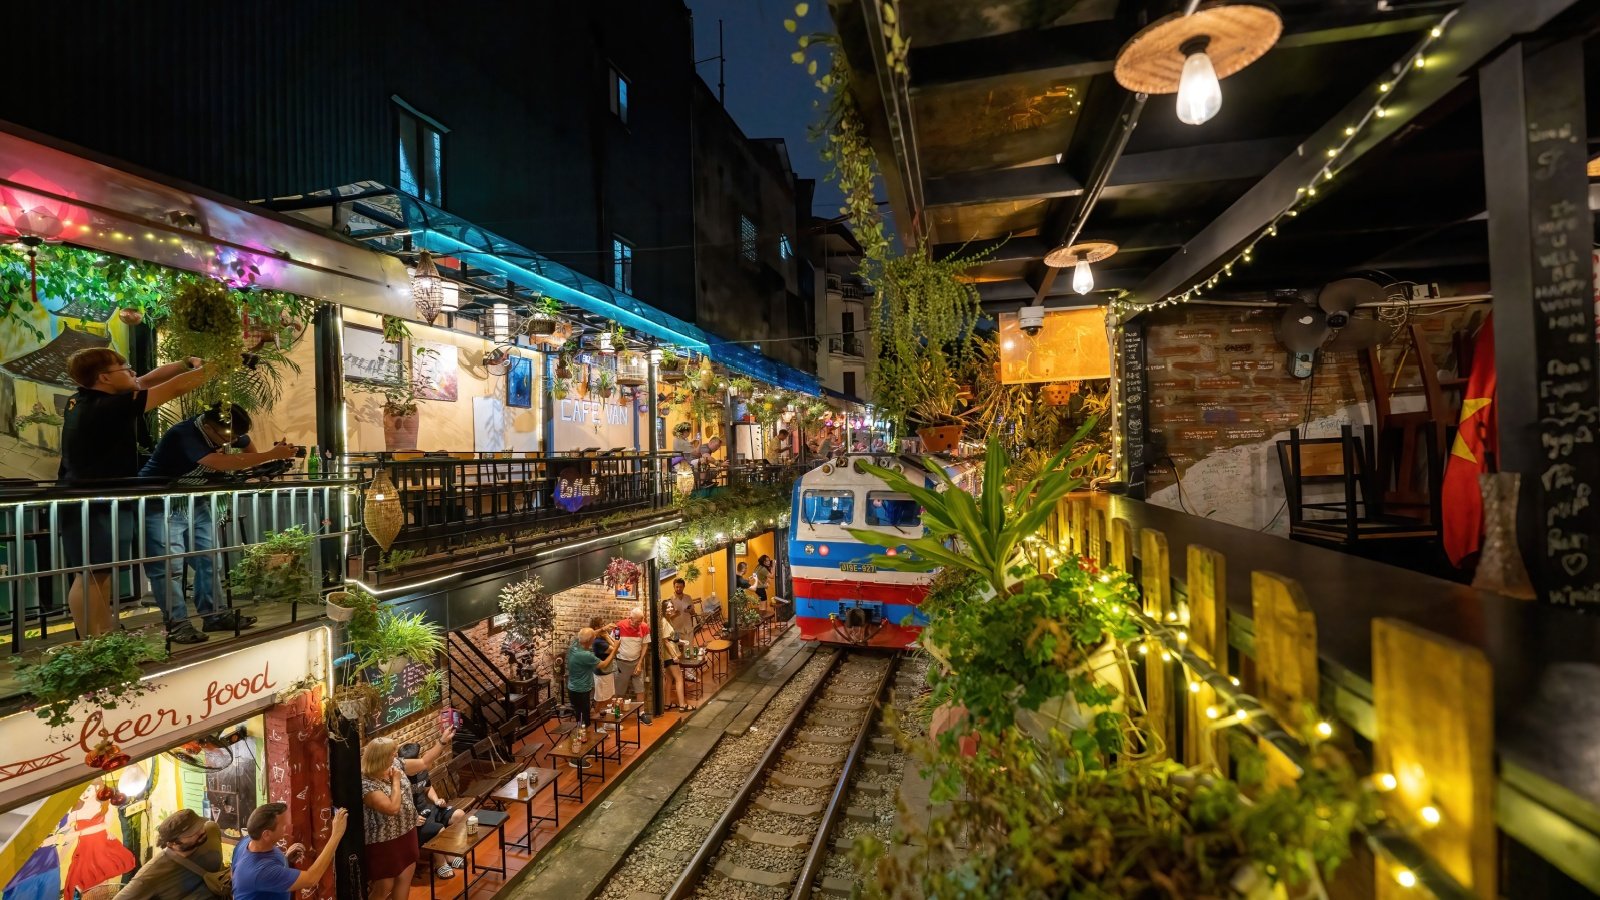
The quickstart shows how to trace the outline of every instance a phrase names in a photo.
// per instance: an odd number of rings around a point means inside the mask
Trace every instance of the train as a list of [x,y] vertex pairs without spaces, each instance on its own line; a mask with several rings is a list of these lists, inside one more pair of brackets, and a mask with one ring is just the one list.
[[857,540],[846,530],[852,528],[914,538],[924,536],[920,506],[910,496],[893,490],[880,478],[862,469],[863,461],[898,471],[913,481],[938,490],[944,484],[929,473],[926,465],[939,465],[959,486],[966,487],[976,468],[929,456],[890,455],[847,455],[816,465],[795,484],[787,536],[795,618],[803,639],[828,643],[900,649],[912,646],[926,621],[919,607],[935,574],[884,570],[872,563],[874,555],[895,553]]

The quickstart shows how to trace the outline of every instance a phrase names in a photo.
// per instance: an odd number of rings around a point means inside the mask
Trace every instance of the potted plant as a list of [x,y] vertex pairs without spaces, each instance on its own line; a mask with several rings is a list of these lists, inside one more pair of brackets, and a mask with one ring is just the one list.
[[81,703],[87,709],[115,710],[121,702],[143,695],[154,688],[142,681],[144,663],[161,661],[168,655],[163,643],[155,633],[116,631],[74,643],[61,645],[47,650],[38,661],[18,664],[16,675],[21,692],[32,697],[32,707],[36,715],[53,727],[63,727],[76,721],[75,710]]
[[516,640],[527,646],[537,648],[553,639],[555,624],[555,614],[552,598],[536,575],[525,580],[508,585],[500,591],[499,610],[509,617],[509,631]]
[[616,591],[630,590],[637,584],[641,570],[639,566],[631,561],[620,557],[613,557],[610,562],[602,577],[602,583]]
[[[350,721],[361,721],[375,711],[382,699],[377,689],[371,682],[361,679],[355,679],[336,687],[328,701],[329,708]],[[337,728],[331,728],[330,732],[337,733]]]
[[384,378],[373,382],[347,382],[353,391],[374,394],[380,396],[386,450],[416,450],[420,420],[417,392],[422,385],[413,368],[408,364],[402,363]]
[[547,295],[540,295],[532,301],[529,317],[526,324],[526,333],[530,336],[548,335],[553,333],[559,320],[558,315],[562,307],[560,301]]
[[751,397],[755,388],[755,383],[751,378],[743,376],[737,376],[730,379],[728,384],[730,393],[734,396],[747,399]]
[[352,636],[352,644],[360,659],[359,668],[377,667],[387,678],[392,678],[413,662],[430,662],[446,649],[440,627],[427,621],[422,612],[409,615],[386,608],[379,611],[375,628],[364,644],[359,643]]
[[173,361],[194,357],[204,359],[211,374],[205,383],[187,398],[192,406],[203,407],[219,402],[226,415],[231,412],[234,376],[242,370],[245,349],[239,293],[210,278],[197,278],[181,282],[172,298],[169,316],[163,321],[162,356]]
[[602,399],[610,400],[616,391],[617,382],[615,374],[609,369],[601,369],[595,381],[595,390]]
[[676,383],[682,381],[684,377],[683,368],[683,359],[674,348],[669,346],[661,349],[661,360],[658,366],[658,376],[667,383]]
[[570,394],[572,386],[570,378],[564,378],[558,377],[552,380],[551,387],[552,397],[557,400],[561,400],[566,398]]
[[743,646],[753,646],[757,636],[757,632],[762,620],[756,597],[746,590],[739,589],[734,591],[729,600],[729,621],[738,623],[739,635],[739,643]]
[[241,563],[229,571],[229,582],[233,590],[252,598],[257,602],[293,602],[312,599],[317,590],[308,562],[312,537],[298,525],[279,532],[268,532],[263,541],[246,548]]
[[965,427],[964,418],[957,412],[961,402],[959,398],[960,387],[947,372],[940,372],[938,365],[924,364],[924,378],[920,383],[920,394],[910,410],[917,425],[917,433],[929,453],[948,453],[958,446]]
[[438,703],[441,698],[444,684],[444,669],[435,669],[426,674],[418,689],[417,698],[420,708],[426,709]]

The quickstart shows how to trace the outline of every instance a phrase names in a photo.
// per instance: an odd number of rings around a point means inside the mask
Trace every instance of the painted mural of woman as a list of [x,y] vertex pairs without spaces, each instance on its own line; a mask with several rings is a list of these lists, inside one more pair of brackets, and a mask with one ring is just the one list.
[[137,866],[137,860],[121,841],[112,837],[106,821],[111,810],[110,802],[95,799],[99,782],[92,782],[86,786],[77,803],[67,815],[60,836],[72,844],[70,852],[65,845],[58,843],[60,856],[66,865],[66,873],[62,883],[62,900],[70,900],[98,885],[117,879]]

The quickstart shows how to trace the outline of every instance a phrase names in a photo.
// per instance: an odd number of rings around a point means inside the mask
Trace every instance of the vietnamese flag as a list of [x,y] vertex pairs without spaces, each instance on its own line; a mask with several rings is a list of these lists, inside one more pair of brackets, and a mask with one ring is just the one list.
[[1485,319],[1474,340],[1472,367],[1464,394],[1457,434],[1446,462],[1441,492],[1442,524],[1444,548],[1453,565],[1460,567],[1463,560],[1480,549],[1483,532],[1483,507],[1478,476],[1485,472],[1485,452],[1497,453],[1496,411],[1493,405],[1496,387],[1495,353],[1491,315]]

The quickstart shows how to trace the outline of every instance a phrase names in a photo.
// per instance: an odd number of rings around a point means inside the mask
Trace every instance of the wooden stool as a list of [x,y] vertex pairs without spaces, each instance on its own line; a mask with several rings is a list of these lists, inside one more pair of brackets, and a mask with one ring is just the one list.
[[[706,658],[702,656],[693,660],[681,658],[678,664],[683,671],[683,692],[685,702],[703,699],[704,694],[703,689],[704,669],[706,665]],[[687,675],[691,672],[696,673],[698,680],[690,680]]]
[[711,667],[713,675],[725,680],[729,674],[729,652],[732,646],[730,641],[723,639],[718,639],[710,642],[706,645],[705,650],[711,661]]

